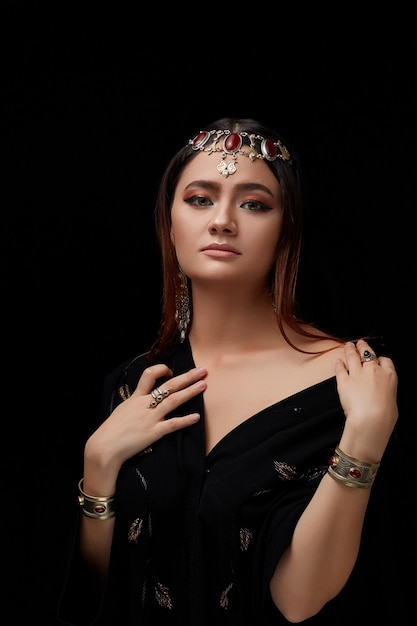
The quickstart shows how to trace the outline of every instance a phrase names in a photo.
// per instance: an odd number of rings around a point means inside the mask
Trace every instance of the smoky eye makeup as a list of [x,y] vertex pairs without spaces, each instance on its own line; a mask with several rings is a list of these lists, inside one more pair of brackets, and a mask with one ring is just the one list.
[[184,198],[184,202],[193,206],[204,208],[205,207],[212,206],[213,202],[206,196],[201,195],[197,194],[194,194],[194,195],[187,197]]
[[270,206],[261,201],[257,200],[247,200],[241,203],[241,207],[252,212],[267,212],[273,210],[273,207]]

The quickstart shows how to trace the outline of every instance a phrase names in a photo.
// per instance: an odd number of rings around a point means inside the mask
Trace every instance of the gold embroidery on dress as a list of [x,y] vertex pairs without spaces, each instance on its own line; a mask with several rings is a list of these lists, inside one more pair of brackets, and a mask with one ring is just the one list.
[[143,526],[143,520],[140,518],[136,518],[132,523],[130,526],[128,533],[128,541],[131,542],[137,542],[139,536],[142,530]]
[[119,393],[123,401],[127,400],[131,395],[131,393],[128,385],[126,383],[119,388]]
[[157,583],[157,587],[155,589],[155,597],[159,605],[163,607],[168,609],[172,609],[173,605],[172,601],[170,597],[168,588],[164,586],[160,583]]
[[274,465],[275,469],[283,480],[290,480],[294,479],[297,475],[296,468],[282,461],[274,461]]
[[247,528],[241,528],[239,533],[240,539],[240,548],[242,551],[246,551],[249,547],[250,541],[252,540],[253,536],[251,531]]
[[229,600],[228,595],[233,586],[232,582],[222,593],[220,599],[220,608],[227,609],[229,604]]
[[152,446],[150,446],[139,452],[139,456],[143,456],[147,454],[149,454],[153,452],[153,450]]

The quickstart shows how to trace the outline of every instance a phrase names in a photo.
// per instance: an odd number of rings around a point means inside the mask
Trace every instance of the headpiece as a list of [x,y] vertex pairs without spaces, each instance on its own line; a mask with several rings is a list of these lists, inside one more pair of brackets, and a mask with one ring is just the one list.
[[[279,140],[275,142],[271,139],[265,138],[261,135],[244,131],[238,132],[233,132],[227,129],[225,130],[201,130],[194,138],[189,140],[189,144],[193,150],[200,150],[205,152],[209,155],[215,152],[222,153],[220,162],[217,166],[218,171],[225,177],[227,177],[235,172],[237,159],[238,154],[244,155],[252,161],[259,159],[264,159],[268,161],[273,161],[280,159],[291,164],[292,161],[290,153],[286,146]],[[225,160],[228,154],[232,156],[232,161],[226,162]]]

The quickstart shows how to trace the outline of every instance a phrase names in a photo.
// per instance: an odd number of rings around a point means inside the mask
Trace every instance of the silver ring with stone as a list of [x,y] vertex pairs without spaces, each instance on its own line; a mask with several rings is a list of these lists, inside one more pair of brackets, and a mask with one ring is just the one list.
[[151,395],[152,395],[152,399],[149,405],[148,404],[148,408],[154,408],[166,398],[169,394],[170,393],[168,389],[166,390],[162,390],[158,387],[156,387],[156,388],[152,390]]
[[370,362],[375,360],[376,362],[378,359],[378,357],[374,354],[368,350],[365,350],[362,357],[361,358],[361,363]]

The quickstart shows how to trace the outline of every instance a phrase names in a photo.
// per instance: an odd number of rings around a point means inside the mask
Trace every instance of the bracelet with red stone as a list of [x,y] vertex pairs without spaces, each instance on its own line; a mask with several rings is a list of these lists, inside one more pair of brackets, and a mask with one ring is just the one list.
[[81,508],[82,513],[86,516],[90,518],[103,520],[103,521],[111,518],[115,516],[114,501],[114,496],[108,497],[97,497],[86,494],[83,490],[83,479],[81,479],[78,484],[79,493],[78,498],[78,503]]
[[337,446],[335,452],[329,460],[328,472],[332,478],[350,487],[365,488],[370,488],[374,482],[380,463],[368,463],[357,459],[344,452]]

